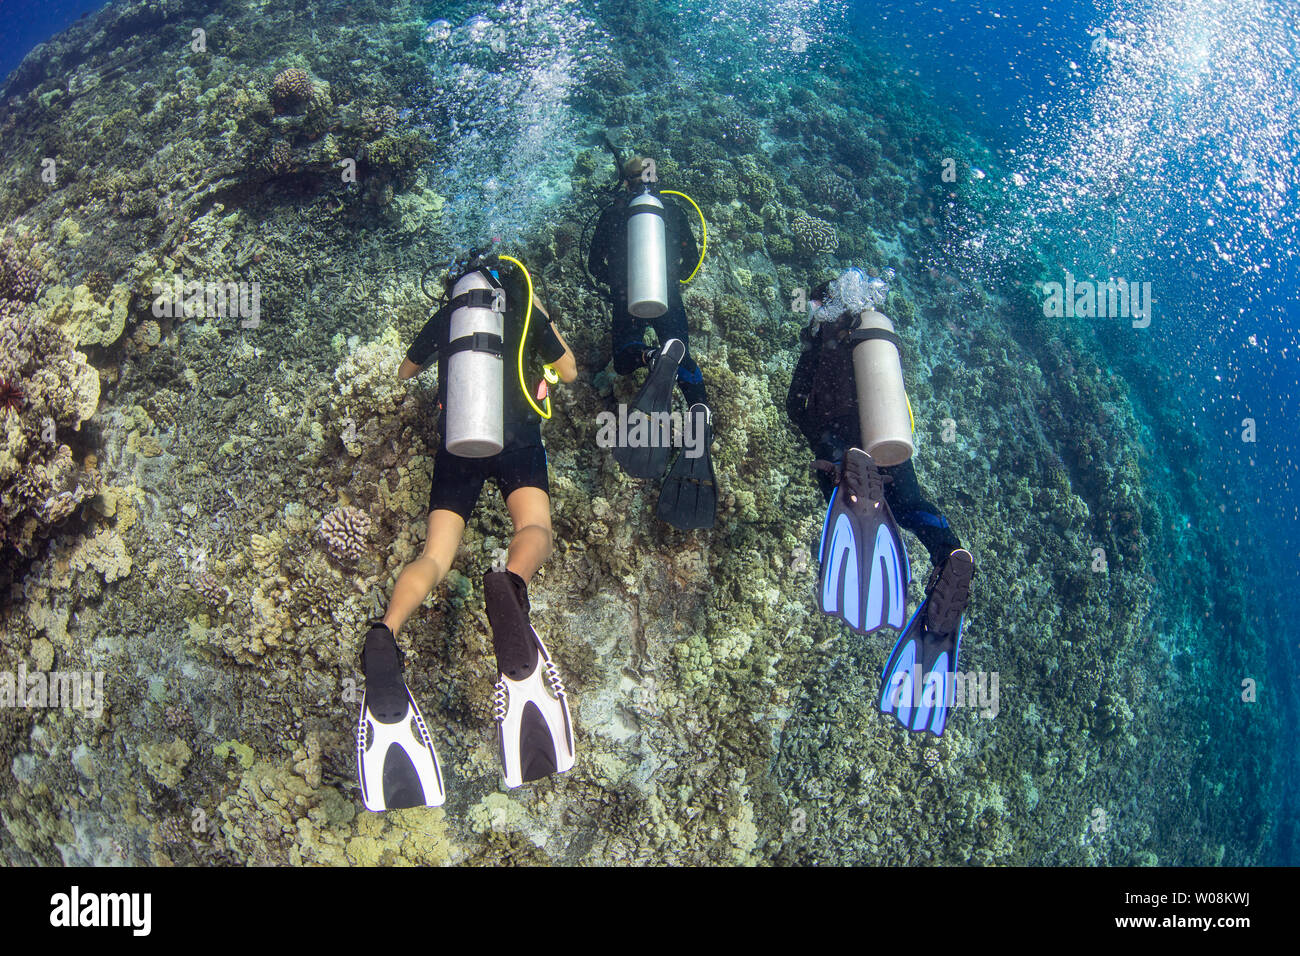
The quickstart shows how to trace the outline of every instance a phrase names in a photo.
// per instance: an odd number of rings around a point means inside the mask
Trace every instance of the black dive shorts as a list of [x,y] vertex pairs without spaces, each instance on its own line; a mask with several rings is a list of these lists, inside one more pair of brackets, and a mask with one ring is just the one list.
[[468,523],[487,479],[494,479],[505,501],[517,489],[525,487],[538,488],[549,495],[549,478],[545,449],[539,442],[520,446],[511,446],[498,455],[479,459],[466,458],[452,454],[441,444],[435,457],[428,510],[448,510],[457,514]]

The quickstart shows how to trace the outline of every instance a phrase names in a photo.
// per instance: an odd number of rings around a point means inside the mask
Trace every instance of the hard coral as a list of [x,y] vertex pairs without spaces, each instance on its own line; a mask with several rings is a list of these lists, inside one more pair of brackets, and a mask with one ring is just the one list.
[[320,535],[324,539],[331,554],[342,561],[353,562],[359,559],[366,549],[366,540],[371,524],[369,516],[355,507],[346,506],[335,509],[323,518],[319,528]]
[[835,172],[827,170],[815,176],[811,184],[814,195],[819,199],[837,207],[843,207],[851,205],[856,201],[856,193],[852,184]]
[[203,571],[196,571],[191,577],[191,587],[212,607],[222,607],[230,603],[231,597],[230,593],[211,572]]
[[747,148],[755,146],[759,142],[761,131],[757,123],[747,116],[737,113],[722,116],[718,126],[718,137],[726,146]]
[[293,165],[292,150],[287,142],[280,140],[272,144],[267,157],[266,165],[269,170],[277,174],[289,171]]
[[31,306],[24,313],[0,315],[0,379],[4,384],[5,406],[19,408],[24,414],[0,414],[0,526],[6,527],[7,544],[30,556],[36,539],[44,537],[99,491],[101,482],[97,470],[75,460],[69,446],[58,441],[60,429],[76,431],[95,412],[99,397],[99,378],[60,327],[48,321],[41,310]]
[[33,263],[27,261],[19,254],[12,241],[7,241],[0,249],[0,298],[22,302],[34,302],[41,291],[41,278],[39,270]]
[[96,269],[88,272],[84,278],[84,283],[92,294],[98,299],[103,301],[111,291],[113,284],[111,280],[103,271]]
[[837,231],[831,223],[802,213],[794,216],[792,223],[792,228],[801,249],[808,253],[834,252],[838,248],[839,240]]
[[278,113],[299,109],[310,101],[315,91],[315,86],[307,72],[298,68],[289,68],[276,75],[272,85],[271,99]]

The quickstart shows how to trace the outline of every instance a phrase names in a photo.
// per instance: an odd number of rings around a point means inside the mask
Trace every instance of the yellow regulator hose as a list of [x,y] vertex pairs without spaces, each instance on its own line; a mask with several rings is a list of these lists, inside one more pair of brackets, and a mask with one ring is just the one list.
[[707,250],[707,224],[700,208],[691,197],[679,191],[669,190],[661,190],[663,194],[680,196],[688,201],[694,208],[701,221],[703,238],[700,257],[695,268],[687,278],[680,281],[684,284],[689,283],[700,269]]
[[[522,262],[508,255],[500,254],[497,258],[511,263],[520,269],[526,279],[527,289],[527,303],[517,360],[517,369],[520,386],[525,398],[536,413],[548,421],[552,416],[551,402],[548,394],[544,399],[544,407],[538,407],[527,385],[524,373],[524,350],[526,346],[533,307],[534,288],[531,276]],[[545,381],[554,384],[559,378],[552,365],[545,365],[544,370]]]

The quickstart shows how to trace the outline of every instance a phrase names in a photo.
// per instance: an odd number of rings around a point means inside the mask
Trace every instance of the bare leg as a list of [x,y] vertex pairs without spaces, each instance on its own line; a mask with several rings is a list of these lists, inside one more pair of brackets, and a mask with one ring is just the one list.
[[465,521],[453,511],[437,510],[429,515],[426,541],[422,554],[404,568],[397,581],[383,621],[395,635],[413,613],[447,574],[460,543],[465,527]]
[[523,487],[515,490],[506,501],[516,531],[510,543],[507,569],[515,573],[527,583],[553,551],[553,542],[549,497],[541,488]]

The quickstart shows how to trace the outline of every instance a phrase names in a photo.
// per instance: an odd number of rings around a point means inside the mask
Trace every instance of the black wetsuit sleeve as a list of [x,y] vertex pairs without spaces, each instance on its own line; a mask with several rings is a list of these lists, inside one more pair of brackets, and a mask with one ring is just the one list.
[[408,360],[421,367],[427,365],[438,349],[441,328],[446,325],[447,316],[445,304],[429,319],[413,343],[408,349],[406,356]]
[[544,364],[551,364],[559,360],[565,353],[565,347],[556,334],[552,324],[539,311],[535,310],[535,318],[541,318],[544,324],[537,325],[537,332],[534,337],[533,348]]
[[810,433],[807,412],[807,403],[812,390],[816,365],[816,348],[805,348],[801,354],[793,374],[786,404],[788,414],[791,420],[805,436],[811,444],[815,444],[817,436]]
[[588,261],[588,270],[597,281],[609,285],[608,251],[613,240],[617,211],[613,208],[605,210],[600,217],[590,246]]

